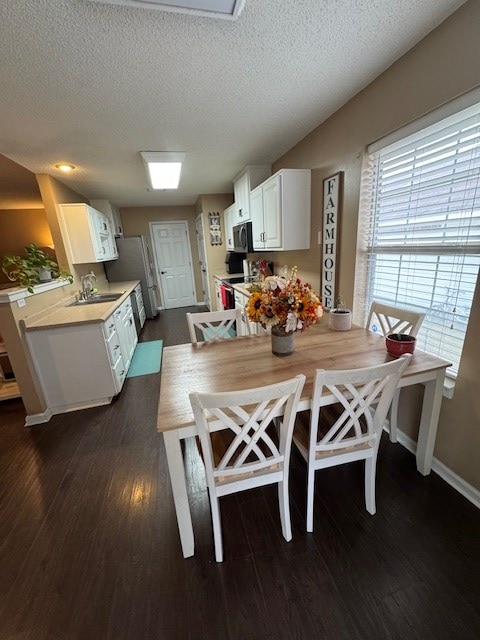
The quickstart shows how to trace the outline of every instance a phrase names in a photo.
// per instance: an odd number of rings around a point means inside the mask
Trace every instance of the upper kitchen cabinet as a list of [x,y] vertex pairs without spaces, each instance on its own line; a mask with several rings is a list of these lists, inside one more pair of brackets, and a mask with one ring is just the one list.
[[252,191],[250,200],[251,204],[253,245],[254,250],[301,250],[310,248],[311,190],[311,171],[300,169],[282,169],[268,179]]
[[233,220],[236,214],[236,207],[235,203],[234,203],[224,210],[224,225],[226,244],[226,249],[229,251],[233,251],[234,247],[233,238]]
[[84,203],[77,203],[60,205],[60,222],[62,226],[66,250],[72,264],[78,264],[102,262],[118,258],[118,253],[109,217],[105,214]]
[[263,166],[249,165],[238,174],[234,179],[234,201],[232,218],[230,222],[232,226],[251,219],[250,202],[250,192],[268,178],[271,174],[271,170],[270,166]]
[[90,201],[91,206],[108,216],[112,225],[113,231],[115,237],[123,237],[123,229],[120,214],[118,207],[108,200],[104,199],[95,199]]

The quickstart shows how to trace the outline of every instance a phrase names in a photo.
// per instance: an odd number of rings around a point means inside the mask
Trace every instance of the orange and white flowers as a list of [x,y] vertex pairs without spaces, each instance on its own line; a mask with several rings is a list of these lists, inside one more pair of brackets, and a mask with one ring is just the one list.
[[304,283],[296,276],[297,268],[293,266],[289,279],[277,276],[270,276],[260,283],[249,285],[250,296],[246,309],[248,318],[254,322],[258,322],[265,328],[269,326],[281,328],[288,333],[298,330],[302,331],[323,316],[323,308],[319,298],[308,283]]

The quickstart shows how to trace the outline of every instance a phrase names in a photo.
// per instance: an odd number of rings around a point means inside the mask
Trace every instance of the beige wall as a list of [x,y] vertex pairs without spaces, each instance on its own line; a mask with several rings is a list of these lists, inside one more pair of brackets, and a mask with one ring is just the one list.
[[[44,412],[46,405],[39,384],[33,372],[34,370],[23,337],[20,320],[52,305],[74,292],[78,287],[79,275],[93,268],[100,278],[104,277],[102,265],[82,265],[80,270],[69,264],[66,255],[63,241],[58,222],[58,204],[68,202],[84,202],[85,200],[81,195],[67,188],[61,183],[47,175],[38,175],[37,180],[45,207],[45,211],[39,210],[26,212],[18,211],[13,212],[19,216],[25,226],[15,226],[15,236],[11,238],[9,229],[7,239],[0,235],[0,249],[3,250],[4,242],[17,242],[22,246],[31,242],[39,243],[40,245],[54,243],[57,260],[76,276],[77,282],[42,294],[25,298],[25,306],[21,308],[14,304],[0,304],[0,331],[5,341],[10,361],[15,372],[15,376],[20,388],[24,405],[28,414],[32,415]],[[0,212],[1,221],[3,212]]]
[[[50,230],[45,210],[43,209],[33,209],[17,210],[0,210],[0,263],[6,253],[10,253],[18,255],[23,255],[25,245],[33,243],[40,247],[44,247],[53,244],[52,236]],[[9,281],[6,275],[0,271],[0,283],[8,283]]]
[[[233,202],[232,194],[200,195],[195,205],[189,206],[145,207],[132,207],[119,209],[125,238],[134,235],[144,235],[149,245],[153,256],[153,250],[149,224],[153,222],[163,222],[179,220],[187,220],[189,235],[197,303],[203,303],[203,297],[201,275],[199,264],[198,246],[196,236],[195,220],[198,215],[202,215],[206,241],[206,250],[209,273],[224,270],[225,251],[225,241],[221,246],[215,247],[210,246],[208,239],[208,211],[221,212],[223,218],[223,210]],[[211,296],[214,297],[214,290],[211,283]],[[159,284],[159,279],[156,273],[157,286]]]
[[74,265],[69,262],[59,222],[59,205],[71,203],[89,203],[88,199],[66,186],[62,183],[54,178],[46,174],[37,174],[36,176],[42,198],[44,203],[48,221],[53,239],[56,253],[59,264],[64,265],[71,272],[75,279],[75,283],[71,285],[72,291],[79,289],[81,276],[92,271],[96,275],[99,288],[106,280],[103,263],[98,263]]
[[[196,207],[197,215],[201,215],[204,232],[205,245],[205,249],[208,271],[210,295],[210,310],[216,310],[216,298],[215,291],[214,274],[218,273],[225,272],[225,259],[227,251],[226,248],[225,227],[223,219],[223,213],[225,209],[233,203],[233,194],[221,194],[211,195],[201,195],[196,202]],[[222,245],[210,245],[209,224],[209,212],[216,213],[220,213],[222,229]]]
[[[198,265],[198,251],[196,242],[195,223],[195,206],[138,207],[120,208],[120,214],[123,228],[124,236],[128,237],[136,235],[144,235],[153,255],[153,248],[149,224],[152,222],[187,221],[190,240],[194,274],[195,288],[197,295],[197,300],[201,300],[202,292],[200,271]],[[155,274],[159,293],[159,301],[161,304],[161,289],[159,285],[159,281],[158,274]]]
[[[315,286],[319,285],[320,266],[320,251],[315,242],[321,227],[321,185],[324,178],[338,171],[344,171],[344,198],[340,242],[340,264],[338,290],[350,306],[353,299],[358,207],[362,153],[367,145],[480,84],[480,40],[477,33],[480,20],[480,2],[473,0],[464,5],[451,17],[371,84],[276,162],[272,170],[288,167],[312,169],[312,249],[308,252],[285,252],[280,259],[298,265],[300,274],[308,277]],[[457,383],[453,400],[443,399],[438,435],[434,456],[473,486],[480,490],[480,339],[480,286],[477,287]],[[417,436],[406,418],[419,415],[412,403],[418,401],[418,392],[402,393],[400,427],[415,440]]]

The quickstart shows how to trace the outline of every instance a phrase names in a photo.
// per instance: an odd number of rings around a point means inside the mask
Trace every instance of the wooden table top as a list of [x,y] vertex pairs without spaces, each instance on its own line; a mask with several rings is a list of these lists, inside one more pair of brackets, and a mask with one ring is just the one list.
[[[328,329],[326,322],[320,322],[304,332],[295,334],[295,353],[286,357],[274,356],[271,351],[271,337],[267,335],[248,336],[214,342],[203,342],[196,345],[186,344],[167,347],[163,350],[162,360],[160,397],[158,409],[157,430],[161,432],[193,425],[193,416],[188,395],[192,391],[209,391],[214,392],[237,390],[266,385],[291,378],[300,373],[307,375],[302,395],[301,408],[310,402],[315,371],[319,368],[330,369],[345,369],[371,366],[387,362],[392,359],[387,352],[384,338],[361,327],[353,326],[350,331],[339,332]],[[448,367],[451,363],[416,349],[403,378]]]

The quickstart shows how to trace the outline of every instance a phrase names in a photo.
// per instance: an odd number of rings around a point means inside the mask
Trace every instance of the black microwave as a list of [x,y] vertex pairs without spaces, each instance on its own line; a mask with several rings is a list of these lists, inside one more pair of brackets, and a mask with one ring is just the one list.
[[233,248],[234,252],[239,253],[248,253],[253,251],[252,228],[252,222],[245,222],[240,224],[233,226]]

